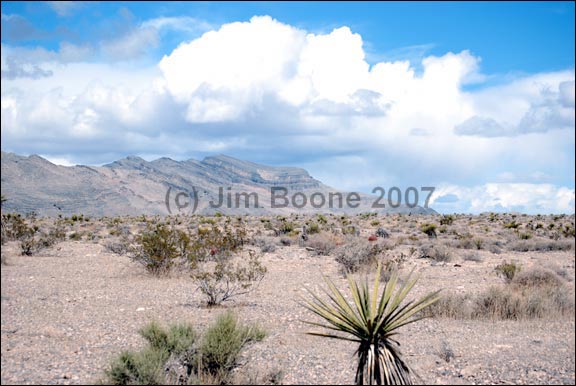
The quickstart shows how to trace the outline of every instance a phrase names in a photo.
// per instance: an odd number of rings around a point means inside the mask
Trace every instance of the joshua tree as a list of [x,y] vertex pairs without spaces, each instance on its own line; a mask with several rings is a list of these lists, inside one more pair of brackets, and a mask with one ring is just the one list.
[[399,343],[392,338],[400,327],[423,318],[421,311],[440,299],[439,291],[430,293],[422,298],[402,304],[418,279],[412,279],[412,273],[402,284],[398,284],[398,271],[393,272],[390,280],[386,282],[378,300],[381,268],[379,264],[371,293],[367,281],[360,285],[348,275],[348,280],[353,302],[349,303],[344,296],[329,279],[325,279],[328,289],[329,302],[312,293],[312,300],[305,300],[304,306],[323,319],[325,323],[305,322],[312,325],[347,334],[352,336],[329,333],[310,332],[307,334],[356,342],[359,346],[357,351],[358,363],[355,379],[356,385],[368,385],[412,384],[412,371],[404,361],[398,348]]

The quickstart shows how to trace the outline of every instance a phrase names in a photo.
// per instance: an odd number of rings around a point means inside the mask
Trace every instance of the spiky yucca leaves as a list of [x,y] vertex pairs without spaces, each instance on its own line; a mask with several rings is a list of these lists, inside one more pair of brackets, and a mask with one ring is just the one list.
[[382,385],[401,384],[412,384],[410,367],[403,361],[399,348],[399,343],[392,338],[400,327],[423,318],[422,314],[416,315],[422,310],[439,300],[439,291],[430,293],[418,300],[412,300],[403,305],[405,299],[417,281],[411,274],[402,284],[398,284],[398,272],[394,271],[389,281],[385,284],[378,301],[381,268],[379,264],[371,293],[367,281],[360,284],[349,275],[348,280],[353,302],[349,303],[330,279],[324,278],[328,286],[327,294],[329,302],[312,293],[312,300],[306,300],[303,306],[322,318],[326,323],[307,322],[305,323],[352,335],[348,336],[330,333],[307,332],[312,335],[351,341],[360,343],[357,351],[358,363],[355,380],[357,385],[372,384]]

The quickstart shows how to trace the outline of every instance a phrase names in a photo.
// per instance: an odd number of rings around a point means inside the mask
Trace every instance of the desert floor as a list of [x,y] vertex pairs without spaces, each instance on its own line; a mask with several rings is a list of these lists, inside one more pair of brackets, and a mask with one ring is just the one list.
[[[200,330],[226,309],[232,309],[242,321],[259,323],[269,334],[263,341],[250,345],[243,353],[237,372],[239,379],[245,374],[263,380],[271,374],[281,374],[282,384],[350,384],[354,382],[355,347],[353,343],[320,338],[304,334],[315,329],[301,320],[318,320],[299,303],[309,290],[319,294],[324,287],[323,274],[345,291],[347,282],[333,256],[320,256],[296,242],[288,247],[278,244],[274,252],[263,253],[262,260],[268,271],[257,290],[209,309],[187,273],[178,272],[159,278],[149,275],[142,266],[125,255],[118,255],[105,248],[109,228],[92,224],[82,228],[100,235],[90,240],[64,241],[30,256],[21,256],[18,241],[9,241],[2,246],[3,263],[1,273],[1,384],[80,384],[97,382],[112,359],[123,350],[140,349],[145,342],[136,332],[149,321],[156,320],[164,324],[182,321],[192,322]],[[575,326],[574,315],[526,320],[508,320],[428,318],[402,328],[398,337],[405,358],[419,376],[421,384],[575,384]],[[468,249],[453,248],[451,262],[439,262],[409,254],[428,240],[425,234],[418,234],[412,246],[400,244],[391,252],[407,254],[400,273],[406,274],[413,270],[421,276],[414,290],[415,295],[442,288],[445,293],[478,293],[492,285],[501,286],[504,280],[494,273],[494,267],[504,261],[515,261],[525,269],[534,266],[563,270],[567,291],[574,293],[574,250],[518,252],[504,248],[497,254],[483,248],[474,252],[477,258],[473,261],[462,258]],[[396,223],[381,216],[381,226],[392,232],[390,241],[415,232],[413,228],[401,229]],[[361,237],[366,237],[378,227],[360,221]],[[449,348],[455,356],[448,363],[440,354]],[[486,230],[485,238],[495,237],[495,230]],[[275,238],[263,229],[253,232]],[[449,239],[440,235],[436,242]],[[364,271],[356,276],[372,275]]]

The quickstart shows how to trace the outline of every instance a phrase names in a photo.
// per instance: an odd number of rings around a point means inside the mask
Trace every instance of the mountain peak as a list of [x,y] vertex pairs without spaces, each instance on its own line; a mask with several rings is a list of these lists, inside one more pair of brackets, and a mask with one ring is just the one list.
[[135,168],[133,167],[139,168],[148,163],[147,161],[142,158],[138,156],[132,155],[130,155],[126,157],[103,166],[113,168],[117,167],[122,168],[122,167],[127,168]]

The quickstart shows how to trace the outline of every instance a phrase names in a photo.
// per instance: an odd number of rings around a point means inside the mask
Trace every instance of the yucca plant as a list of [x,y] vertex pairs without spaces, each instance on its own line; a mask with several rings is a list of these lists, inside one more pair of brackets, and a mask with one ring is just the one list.
[[379,263],[371,293],[367,279],[361,285],[348,274],[348,280],[353,302],[349,303],[330,279],[324,278],[329,290],[325,291],[329,298],[329,302],[310,292],[312,299],[304,301],[303,306],[322,318],[327,323],[305,322],[312,325],[347,334],[352,336],[331,333],[307,332],[312,335],[350,341],[360,343],[356,353],[358,360],[355,381],[357,385],[371,385],[412,384],[412,371],[402,358],[398,342],[392,338],[401,326],[423,319],[423,315],[418,313],[440,299],[439,291],[433,292],[419,299],[402,304],[417,281],[417,278],[412,279],[412,272],[402,284],[398,284],[398,271],[393,272],[390,279],[385,284],[378,301],[381,267]]

